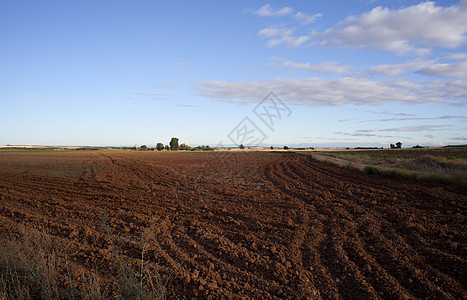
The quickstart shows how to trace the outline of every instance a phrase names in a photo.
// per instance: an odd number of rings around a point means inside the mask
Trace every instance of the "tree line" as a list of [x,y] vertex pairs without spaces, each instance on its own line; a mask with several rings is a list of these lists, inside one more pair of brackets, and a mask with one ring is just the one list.
[[155,151],[153,150],[161,151],[165,150],[166,151],[176,151],[180,150],[197,151],[209,151],[214,150],[213,148],[208,145],[204,145],[193,147],[190,146],[185,144],[186,143],[179,144],[179,138],[174,137],[170,140],[169,144],[165,145],[161,142],[157,142],[155,147],[151,148],[146,145],[142,145],[141,147],[135,146],[131,148],[132,150],[149,151]]

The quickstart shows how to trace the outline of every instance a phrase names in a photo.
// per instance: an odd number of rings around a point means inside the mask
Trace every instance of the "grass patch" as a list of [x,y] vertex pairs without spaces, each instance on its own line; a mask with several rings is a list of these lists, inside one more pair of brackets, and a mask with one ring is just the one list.
[[401,178],[410,178],[463,186],[467,186],[467,161],[462,153],[456,153],[456,156],[436,156],[437,152],[433,151],[430,155],[425,154],[421,155],[405,155],[401,152],[396,155],[388,155],[382,151],[364,152],[360,151],[342,152],[314,152],[310,155],[316,160],[344,168],[358,170],[370,175],[375,174]]
[[57,263],[58,256],[56,251],[52,246],[52,242],[49,236],[36,230],[23,230],[20,240],[13,241],[3,238],[0,242],[0,299],[67,299],[72,298],[73,290],[68,284],[68,287],[60,286],[57,279],[58,274]]
[[63,245],[59,245],[44,229],[38,229],[22,226],[16,238],[10,237],[0,237],[0,299],[4,300],[17,299],[42,299],[46,300],[59,299],[153,299],[166,299],[167,289],[167,283],[162,280],[156,266],[150,267],[146,260],[146,244],[142,244],[141,257],[138,266],[130,265],[120,253],[118,242],[118,237],[112,236],[107,228],[105,234],[112,244],[111,253],[111,264],[110,269],[105,271],[112,274],[111,280],[106,282],[90,270],[86,270],[71,264]]

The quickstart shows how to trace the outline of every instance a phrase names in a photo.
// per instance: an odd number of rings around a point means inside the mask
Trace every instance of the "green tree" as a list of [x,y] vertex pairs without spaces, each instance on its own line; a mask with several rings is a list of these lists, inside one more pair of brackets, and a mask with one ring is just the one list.
[[270,146],[270,149],[273,150],[275,148],[272,146]]
[[244,149],[246,147],[242,144],[240,144],[239,147],[240,149]]
[[170,142],[169,144],[170,146],[170,150],[174,151],[179,150],[179,139],[175,137],[173,137]]
[[390,148],[393,149],[397,147],[393,144],[390,144]]
[[285,150],[289,149],[289,147],[285,145],[283,148]]
[[147,151],[148,149],[147,145],[142,145],[140,148],[141,151]]
[[165,148],[165,150],[169,151],[170,149],[169,145],[166,145]]
[[396,144],[396,148],[401,148],[402,144],[401,142],[397,142]]
[[156,149],[159,151],[163,150],[164,148],[164,147],[163,143],[157,143],[156,145]]
[[191,150],[191,147],[187,145],[184,143],[180,145],[179,149],[182,150]]

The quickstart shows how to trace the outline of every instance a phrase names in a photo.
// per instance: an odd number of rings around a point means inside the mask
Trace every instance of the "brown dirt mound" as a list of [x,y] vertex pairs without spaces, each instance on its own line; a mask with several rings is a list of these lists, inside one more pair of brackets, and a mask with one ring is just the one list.
[[467,279],[466,188],[366,175],[312,161],[310,156],[290,153],[233,153],[223,158],[217,153],[143,153],[108,151],[87,153],[0,153],[0,229],[9,239],[18,235],[20,226],[35,227],[38,223],[66,253],[75,270],[96,274],[109,290],[113,290],[111,266],[113,241],[118,241],[119,255],[131,265],[138,266],[144,250],[144,264],[158,269],[167,286],[169,297],[280,299],[359,298],[430,298],[459,299],[467,296]]

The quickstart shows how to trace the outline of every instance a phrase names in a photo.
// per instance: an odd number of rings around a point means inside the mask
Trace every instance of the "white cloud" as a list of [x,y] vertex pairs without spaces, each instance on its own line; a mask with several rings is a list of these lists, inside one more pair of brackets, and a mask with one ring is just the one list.
[[396,138],[409,139],[413,139],[410,137],[404,136],[384,135],[377,134],[373,133],[371,133],[371,131],[362,130],[358,130],[353,133],[345,132],[334,132],[331,134],[347,136],[360,137],[370,137],[389,138]]
[[398,113],[386,111],[382,111],[366,110],[365,112],[371,113],[374,114],[390,115],[399,116],[404,116],[408,117],[415,116],[414,114],[402,113]]
[[449,63],[443,63],[433,64],[423,68],[417,72],[426,75],[444,77],[456,77],[458,78],[467,77],[467,61],[461,61],[463,62]]
[[276,9],[272,8],[270,4],[266,4],[253,13],[262,17],[281,17],[290,15],[294,19],[304,25],[310,24],[314,22],[318,18],[324,16],[320,13],[309,15],[306,13],[299,11],[293,14],[294,9],[287,7],[278,8]]
[[405,62],[401,64],[396,64],[390,65],[392,64],[377,65],[370,68],[370,71],[381,74],[386,75],[397,75],[411,71],[418,70],[427,67],[435,62],[433,61],[414,60],[416,61],[411,61]]
[[267,38],[275,36],[288,36],[292,35],[293,31],[293,29],[283,28],[268,27],[268,28],[261,29],[257,34],[259,36],[265,37]]
[[[260,30],[256,35],[268,38],[272,38],[267,42],[267,47],[273,47],[281,44],[285,44],[287,46],[291,47],[291,46],[295,47],[299,46],[311,38],[308,36],[293,36],[294,29],[290,28],[281,28],[269,27]],[[273,39],[272,37],[277,37]]]
[[285,7],[277,9],[273,9],[270,4],[266,4],[260,8],[256,11],[254,13],[262,17],[279,17],[291,14],[293,12],[293,8]]
[[196,105],[184,104],[176,104],[177,107],[190,108],[195,108],[200,107]]
[[322,45],[330,45],[346,47],[373,47],[399,54],[417,53],[422,54],[429,52],[429,48],[438,47],[454,49],[466,44],[467,40],[467,0],[462,0],[458,4],[448,7],[437,6],[434,2],[426,2],[395,10],[381,7],[377,7],[364,14],[349,17],[344,21],[322,32],[314,32],[313,38],[322,41]]
[[[355,48],[368,47],[376,48],[402,55],[411,54],[424,55],[430,53],[432,49],[436,47],[452,49],[458,48],[467,44],[467,0],[462,0],[458,3],[447,7],[439,6],[434,2],[429,1],[398,9],[391,9],[379,6],[365,13],[349,17],[324,31],[295,37],[287,30],[288,34],[264,34],[263,37],[269,38],[273,36],[281,36],[268,41],[267,46],[272,47],[283,44],[296,47],[300,46],[306,41],[314,40],[313,45],[347,47]],[[274,9],[268,4],[261,7],[255,14],[263,17],[282,16],[289,16],[304,25],[315,22],[317,18],[322,17],[320,13],[310,15],[299,11],[294,13],[293,9],[289,7]],[[462,52],[452,58],[463,57]]]
[[445,56],[444,59],[449,60],[467,60],[467,52],[463,52],[465,53],[455,53]]
[[467,80],[455,80],[449,81],[437,80],[410,82],[403,79],[395,79],[383,81],[373,81],[366,78],[356,77],[346,77],[335,79],[314,78],[281,78],[251,82],[213,81],[201,82],[195,82],[195,87],[202,96],[230,102],[255,102],[263,98],[268,92],[273,91],[281,98],[295,104],[318,106],[333,106],[350,104],[361,105],[377,105],[385,103],[397,102],[412,103],[443,102],[448,99],[453,100],[467,101]]
[[396,64],[392,65],[388,64],[382,65],[377,65],[370,68],[370,71],[381,74],[386,75],[397,75],[402,74],[408,72],[413,72],[429,76],[462,78],[467,77],[467,61],[463,61],[451,63],[439,63],[434,60],[416,60],[412,61],[408,61],[401,64]]
[[177,86],[178,85],[167,83],[162,83],[160,84],[156,84],[151,88],[156,89],[165,89],[176,88]]
[[392,128],[378,129],[365,129],[357,130],[354,132],[359,133],[364,133],[383,132],[417,132],[426,131],[441,130],[445,130],[447,126],[448,127],[452,127],[449,125],[418,125],[414,126],[409,126]]
[[269,40],[266,45],[269,47],[274,47],[281,44],[284,44],[289,47],[297,47],[301,45],[310,39],[310,37],[308,36],[282,36],[279,38],[277,38]]
[[307,62],[305,63],[299,63],[291,61],[284,61],[279,63],[273,63],[265,64],[262,66],[271,67],[282,67],[298,69],[307,70],[312,72],[323,73],[344,73],[348,72],[350,65],[341,65],[337,62],[323,62],[315,64],[311,64]]
[[305,13],[301,12],[297,12],[297,13],[293,15],[293,18],[298,21],[302,24],[305,25],[310,24],[316,21],[316,19],[321,17],[324,16],[320,13],[319,13],[312,15],[311,16]]
[[[300,46],[311,39],[310,35],[293,36],[294,28],[281,28],[269,27],[260,30],[256,35],[269,39],[266,45],[269,47],[274,47],[282,44],[288,47],[296,47]],[[266,4],[253,13],[262,17],[280,17],[289,15],[296,21],[304,25],[312,23],[318,18],[323,15],[319,13],[310,15],[299,11],[293,14],[294,10],[289,7],[285,7],[277,9],[273,9],[270,4]]]
[[373,122],[378,121],[376,122],[403,121],[426,120],[460,120],[465,121],[467,118],[467,116],[466,116],[465,116],[443,115],[445,116],[435,117],[414,117],[396,118],[392,118],[380,119],[370,120],[360,121],[363,122]]

